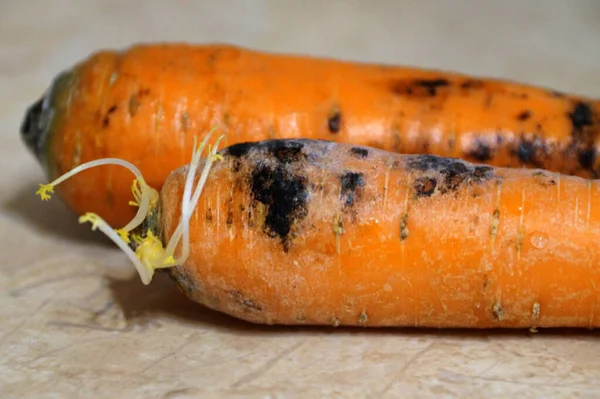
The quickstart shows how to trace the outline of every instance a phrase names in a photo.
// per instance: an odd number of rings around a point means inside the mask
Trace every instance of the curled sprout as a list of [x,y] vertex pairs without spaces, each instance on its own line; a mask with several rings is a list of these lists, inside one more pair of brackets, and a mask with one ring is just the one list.
[[[183,264],[189,255],[189,222],[196,207],[213,163],[222,159],[222,155],[217,154],[218,144],[225,136],[220,136],[213,146],[209,146],[208,154],[199,179],[195,188],[194,182],[204,148],[215,129],[213,128],[198,147],[195,137],[194,146],[190,163],[187,167],[187,171],[181,208],[181,216],[175,231],[169,240],[165,249],[162,241],[149,229],[144,236],[130,232],[143,223],[146,218],[155,212],[159,199],[159,193],[147,184],[138,168],[129,162],[118,158],[105,158],[92,161],[82,164],[47,184],[40,184],[36,194],[44,201],[49,200],[54,192],[54,187],[78,173],[90,168],[105,165],[118,165],[129,169],[135,176],[131,189],[135,200],[128,204],[139,207],[136,214],[127,225],[119,229],[114,229],[97,214],[88,212],[79,218],[80,223],[91,222],[93,230],[100,230],[120,248],[128,257],[134,265],[142,281],[146,285],[150,283],[156,269],[170,267]],[[183,238],[182,248],[179,257],[175,258],[175,249]],[[132,240],[137,244],[135,251],[129,246]]]

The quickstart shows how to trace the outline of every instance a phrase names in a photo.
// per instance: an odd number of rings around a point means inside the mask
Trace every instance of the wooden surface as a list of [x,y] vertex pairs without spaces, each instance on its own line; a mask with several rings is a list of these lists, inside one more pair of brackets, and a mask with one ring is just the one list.
[[588,331],[496,332],[283,328],[252,326],[206,310],[184,298],[165,277],[144,288],[123,255],[75,219],[58,200],[42,204],[33,194],[44,173],[17,136],[24,108],[39,97],[55,74],[100,47],[124,47],[139,41],[229,42],[260,49],[425,66],[482,75],[509,78],[593,96],[600,96],[600,2],[594,1],[398,1],[211,1],[189,0],[157,1],[1,1],[0,6],[0,297],[0,398],[259,398],[332,397],[346,398],[389,397],[450,398],[461,397],[600,398],[600,334]]

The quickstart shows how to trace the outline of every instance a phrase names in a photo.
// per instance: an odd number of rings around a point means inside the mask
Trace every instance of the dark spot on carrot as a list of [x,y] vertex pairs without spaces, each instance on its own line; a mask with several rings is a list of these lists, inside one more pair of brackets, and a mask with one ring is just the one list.
[[424,197],[430,197],[434,192],[437,185],[437,179],[430,177],[418,177],[415,181],[413,185],[414,193],[415,191],[415,196],[419,198]]
[[186,133],[189,127],[189,116],[186,110],[181,115],[180,120],[180,122],[181,130]]
[[492,214],[490,225],[490,238],[495,239],[497,235],[498,231],[499,224],[500,212],[498,208],[496,208]]
[[128,111],[130,116],[133,117],[136,115],[140,105],[137,96],[133,95],[131,95],[128,104]]
[[441,157],[427,154],[428,155],[416,155],[412,157],[407,161],[406,166],[409,170],[414,170],[422,172],[436,172],[442,175],[443,179],[437,183],[439,192],[443,194],[457,190],[463,183],[471,184],[472,183],[481,183],[492,178],[494,174],[494,168],[487,166],[475,166],[454,158]]
[[234,290],[229,292],[230,298],[238,305],[244,309],[250,311],[256,312],[260,312],[264,309],[253,300],[246,298],[240,291]]
[[408,223],[408,213],[404,213],[401,218],[400,227],[400,235],[401,241],[405,241],[408,237],[409,236]]
[[102,121],[102,127],[105,129],[109,127],[110,121],[110,115],[115,112],[118,108],[117,105],[112,105],[108,110]]
[[364,186],[363,173],[347,172],[340,177],[341,189],[341,198],[345,206],[352,207],[355,201],[355,196],[357,193],[357,189]]
[[502,321],[504,317],[504,311],[502,306],[499,302],[495,302],[492,307],[492,315],[495,321]]
[[338,109],[328,118],[327,125],[329,130],[332,134],[336,134],[339,133],[341,126],[341,113]]
[[483,288],[484,291],[487,291],[488,288],[491,283],[491,282],[488,276],[486,275],[484,275]]
[[490,178],[493,173],[493,168],[489,166],[478,166],[474,168],[473,173],[473,177],[478,181],[482,181],[490,179]]
[[150,95],[150,89],[146,88],[144,89],[140,89],[138,93],[139,97],[142,97]]
[[549,95],[553,97],[557,97],[562,98],[560,97],[565,97],[565,94],[559,91],[554,90],[550,90],[549,93]]
[[281,162],[285,163],[289,163],[298,161],[304,158],[304,154],[302,151],[305,145],[301,142],[296,140],[268,140],[263,143],[267,150]]
[[547,187],[556,185],[556,181],[550,176],[544,172],[542,171],[534,171],[532,175],[537,183],[544,187]]
[[253,197],[267,207],[263,231],[272,238],[279,237],[282,243],[285,253],[289,250],[291,238],[290,233],[293,225],[306,217],[308,196],[306,177],[288,171],[284,164],[273,167],[263,164],[258,164],[253,171],[251,177],[251,190]]
[[213,220],[212,212],[211,208],[208,208],[206,212],[206,216],[205,218],[207,223],[211,223]]
[[352,147],[350,151],[352,155],[354,155],[358,157],[359,158],[367,158],[369,153],[367,149],[358,147]]
[[226,224],[229,226],[233,225],[233,213],[232,209],[229,209],[227,215]]
[[436,96],[439,88],[450,86],[450,82],[446,79],[440,78],[438,79],[433,79],[429,80],[422,79],[418,79],[414,81],[414,85],[420,87],[424,88],[428,94],[428,95],[432,96]]
[[572,111],[568,115],[571,121],[572,126],[573,130],[573,136],[579,139],[584,128],[588,127],[593,125],[592,111],[591,107],[587,104],[583,102],[577,102]]
[[460,84],[461,88],[466,90],[469,89],[479,89],[483,87],[484,83],[480,80],[467,80]]
[[248,142],[242,142],[244,143],[239,143],[231,145],[232,146],[227,147],[226,152],[227,154],[232,156],[233,157],[239,158],[245,156],[250,150],[253,146],[256,146],[256,143]]
[[523,111],[517,115],[517,119],[520,121],[525,121],[529,119],[533,114],[530,110],[526,110],[524,111]]
[[588,149],[584,149],[579,151],[578,155],[578,159],[581,166],[585,169],[589,170],[593,168],[596,159],[597,153],[596,149],[594,148],[590,148]]
[[485,139],[479,138],[475,138],[471,147],[465,154],[466,156],[474,159],[480,162],[485,162],[490,160],[493,158],[492,149],[489,144]]
[[529,164],[533,164],[533,158],[536,152],[535,143],[531,141],[525,140],[521,140],[517,148],[517,154],[520,160],[524,163]]

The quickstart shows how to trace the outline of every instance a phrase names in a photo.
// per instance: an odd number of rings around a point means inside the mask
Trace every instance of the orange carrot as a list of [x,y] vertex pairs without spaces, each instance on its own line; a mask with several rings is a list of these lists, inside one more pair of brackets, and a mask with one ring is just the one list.
[[[322,325],[458,327],[477,328],[597,327],[600,323],[595,310],[600,307],[600,248],[600,206],[600,185],[598,181],[529,169],[499,168],[433,155],[404,155],[367,147],[316,140],[289,139],[237,144],[210,154],[201,162],[197,150],[189,166],[171,172],[160,193],[149,188],[139,173],[138,219],[117,234],[96,215],[85,216],[122,246],[131,238],[134,250],[125,248],[146,284],[156,269],[164,268],[189,298],[208,307],[253,323]],[[41,186],[40,195],[55,186],[56,182]]]
[[[171,171],[185,164],[192,145],[192,136],[218,123],[227,134],[226,144],[281,138],[302,138],[321,139],[374,147],[401,153],[423,153],[455,157],[496,166],[538,168],[585,177],[597,177],[600,161],[597,155],[600,107],[599,101],[522,84],[431,70],[259,52],[232,46],[214,45],[154,44],[136,46],[123,52],[103,51],[94,54],[58,77],[46,95],[29,109],[22,126],[23,137],[39,157],[51,180],[78,165],[97,158],[117,157],[136,164],[153,187],[160,188]],[[59,194],[75,212],[81,213],[84,209],[107,215],[108,222],[122,224],[132,217],[134,210],[126,204],[130,196],[128,179],[112,167],[86,172],[61,186]]]

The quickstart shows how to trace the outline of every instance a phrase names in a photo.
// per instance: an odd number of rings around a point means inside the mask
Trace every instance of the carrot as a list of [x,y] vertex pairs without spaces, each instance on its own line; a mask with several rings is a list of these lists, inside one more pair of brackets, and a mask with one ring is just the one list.
[[[123,52],[99,51],[58,76],[45,96],[28,109],[21,130],[24,139],[41,160],[50,180],[89,160],[107,157],[121,158],[138,166],[150,185],[159,189],[170,172],[185,164],[192,147],[192,136],[217,124],[227,133],[226,144],[282,138],[322,139],[378,148],[399,153],[423,153],[458,158],[494,166],[540,168],[589,178],[598,176],[600,160],[597,156],[598,134],[600,130],[600,101],[527,85],[433,70],[261,52],[226,45],[149,44],[135,46]],[[92,170],[70,180],[60,187],[59,194],[75,212],[81,213],[84,209],[107,215],[108,222],[121,225],[133,216],[134,209],[128,206],[129,184],[125,176],[110,166],[101,170]]]
[[[124,239],[133,242],[126,250],[147,285],[156,269],[164,269],[190,299],[213,309],[253,323],[368,326],[398,326],[487,328],[594,327],[600,325],[595,309],[600,308],[600,248],[600,206],[600,182],[541,170],[493,167],[435,155],[399,154],[367,147],[318,140],[290,139],[235,144],[216,153],[216,145],[202,162],[196,150],[189,166],[172,171],[159,193],[149,188],[139,172],[138,218],[118,234],[96,215],[85,215],[81,221],[91,221],[124,247]],[[56,182],[40,187],[42,196],[55,186]],[[112,160],[99,160],[96,164],[111,164]]]

